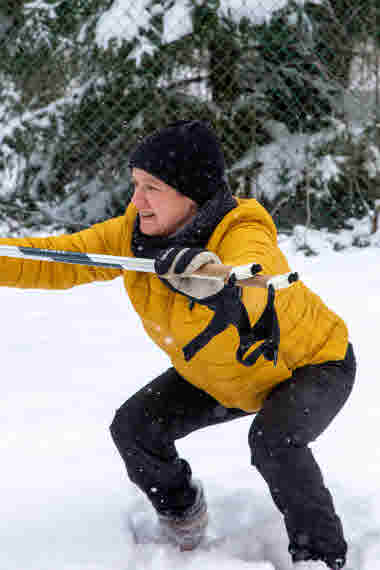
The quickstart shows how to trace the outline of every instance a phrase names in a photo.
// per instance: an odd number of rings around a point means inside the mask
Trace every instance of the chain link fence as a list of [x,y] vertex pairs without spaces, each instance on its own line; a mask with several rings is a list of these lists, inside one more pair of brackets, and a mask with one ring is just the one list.
[[49,229],[74,231],[106,218],[122,214],[131,195],[128,154],[140,137],[175,120],[196,118],[210,121],[223,143],[231,186],[235,195],[258,198],[269,210],[282,230],[290,232],[295,223],[338,230],[369,214],[376,231],[376,200],[380,200],[380,119],[379,115],[380,7],[379,0],[314,0],[139,0],[0,0],[0,210],[6,235]]

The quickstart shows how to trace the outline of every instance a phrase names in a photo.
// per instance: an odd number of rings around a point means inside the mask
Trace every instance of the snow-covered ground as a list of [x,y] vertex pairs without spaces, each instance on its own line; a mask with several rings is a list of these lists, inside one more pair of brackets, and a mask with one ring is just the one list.
[[[115,409],[141,386],[168,366],[168,361],[147,338],[124,293],[121,280],[88,285],[64,292],[23,291],[4,288],[0,291],[2,325],[0,427],[1,470],[0,499],[0,570],[239,570],[290,570],[286,538],[280,517],[259,474],[251,467],[247,440],[250,418],[196,432],[178,443],[179,452],[190,460],[195,474],[204,480],[211,512],[210,537],[228,537],[220,546],[182,554],[167,545],[135,545],[128,525],[129,517],[151,529],[155,517],[141,493],[128,481],[121,461],[108,433]],[[295,270],[348,322],[358,361],[357,383],[349,402],[330,428],[313,446],[342,517],[350,545],[348,568],[352,570],[380,570],[380,399],[379,346],[380,297],[379,248],[347,249],[341,252],[325,251],[320,256],[306,257],[294,251],[292,240],[283,237],[281,244]]]

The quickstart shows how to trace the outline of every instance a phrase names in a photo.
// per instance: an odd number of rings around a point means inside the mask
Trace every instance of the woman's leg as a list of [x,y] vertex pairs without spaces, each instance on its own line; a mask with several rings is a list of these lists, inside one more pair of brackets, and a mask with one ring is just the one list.
[[271,393],[253,422],[249,436],[249,440],[252,453],[252,464],[256,466],[268,484],[273,500],[283,514],[290,541],[289,550],[295,560],[321,559],[338,568],[344,564],[347,547],[343,534],[342,525],[335,511],[331,495],[324,484],[321,472],[308,445],[324,431],[342,407],[351,391],[355,375],[355,358],[350,344],[344,361],[303,367],[295,371],[291,379],[277,386]]
[[248,415],[241,410],[225,408],[205,392],[193,386],[181,377],[174,369],[170,368],[126,401],[117,412],[110,429],[115,443],[126,465],[129,477],[149,498],[158,513],[171,516],[179,515],[194,503],[196,491],[191,484],[191,470],[189,464],[178,456],[174,442],[198,429]]

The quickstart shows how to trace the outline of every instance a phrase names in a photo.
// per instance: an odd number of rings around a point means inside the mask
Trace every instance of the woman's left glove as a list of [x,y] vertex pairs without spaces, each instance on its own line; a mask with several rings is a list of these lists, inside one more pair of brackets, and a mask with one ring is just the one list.
[[156,257],[155,264],[155,272],[166,281],[173,290],[193,299],[203,300],[220,292],[224,288],[224,284],[223,280],[191,277],[192,273],[207,263],[214,263],[221,264],[221,261],[217,255],[209,251],[199,248],[189,248],[173,247],[166,250]]

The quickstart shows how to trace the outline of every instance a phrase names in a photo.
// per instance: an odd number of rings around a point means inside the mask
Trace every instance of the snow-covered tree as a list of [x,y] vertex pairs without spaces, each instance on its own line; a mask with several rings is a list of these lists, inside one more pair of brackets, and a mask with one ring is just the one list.
[[146,0],[137,4],[120,0],[13,0],[15,10],[7,11],[0,31],[0,181],[0,212],[21,226],[36,229],[48,223],[58,228],[78,229],[123,211],[131,192],[128,166],[128,153],[139,137],[174,120],[193,117],[211,121],[223,142],[232,187],[237,193],[258,196],[274,209],[286,191],[293,201],[297,189],[285,185],[281,192],[265,191],[265,184],[257,185],[258,179],[271,178],[264,155],[269,147],[278,143],[278,131],[311,136],[332,124],[340,110],[340,96],[344,82],[331,74],[335,51],[328,48],[329,15],[336,22],[338,11],[326,0],[312,2],[278,1],[263,12],[262,5],[216,0]]

